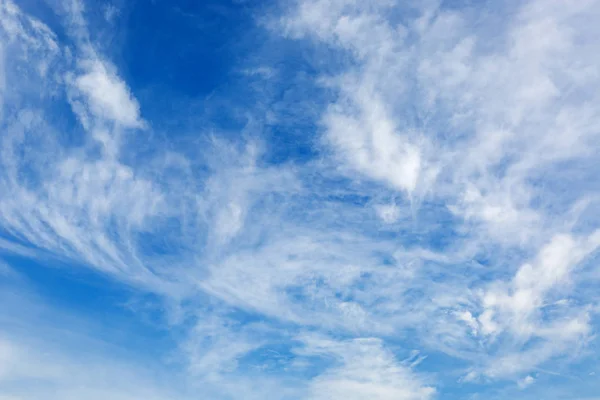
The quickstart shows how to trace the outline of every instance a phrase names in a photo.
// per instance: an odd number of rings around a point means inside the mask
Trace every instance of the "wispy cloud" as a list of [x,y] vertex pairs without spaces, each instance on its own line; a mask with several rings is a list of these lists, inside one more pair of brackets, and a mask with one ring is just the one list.
[[[514,364],[506,358],[495,359],[491,348],[484,350],[493,366],[485,371],[493,376],[523,372],[568,349],[561,340],[585,340],[590,328],[585,304],[550,314],[542,311],[545,293],[571,281],[571,272],[582,256],[595,252],[596,244],[581,244],[581,253],[570,245],[580,247],[567,232],[578,229],[576,209],[587,197],[585,180],[592,178],[588,173],[596,158],[597,129],[598,115],[586,111],[594,98],[588,88],[597,77],[589,46],[597,46],[592,30],[584,29],[598,11],[597,3],[589,2],[573,7],[564,2],[529,2],[516,11],[496,7],[493,14],[438,6],[401,6],[391,2],[340,2],[302,1],[295,11],[280,20],[285,32],[293,38],[307,38],[320,46],[325,45],[351,60],[337,75],[321,77],[321,82],[337,94],[322,116],[325,145],[341,156],[342,163],[393,190],[402,190],[420,210],[416,218],[435,202],[444,202],[455,217],[454,229],[439,230],[442,237],[455,229],[460,236],[449,239],[464,261],[493,250],[484,268],[499,274],[514,273],[515,289],[509,289],[512,311],[503,324],[518,331]],[[445,307],[471,309],[455,314],[476,336],[481,329],[486,335],[500,328],[491,317],[500,298],[489,292],[483,296],[457,297]],[[565,325],[564,316],[573,312],[572,329],[562,330],[561,339],[549,339],[551,327],[525,326],[520,322],[534,313],[544,313],[545,324]],[[561,175],[570,170],[569,163],[582,174],[568,186],[581,194],[563,195],[554,189]],[[516,250],[525,255],[540,252],[537,263],[516,269],[525,260],[508,256]],[[456,283],[470,289],[497,284],[468,279]],[[453,344],[454,350],[473,349],[467,334]],[[524,350],[532,337],[545,338],[548,344]],[[493,34],[484,27],[488,23],[502,29],[502,35]],[[595,233],[587,231],[591,236],[582,243],[595,243]],[[381,217],[389,220],[389,214],[378,208]],[[533,284],[520,283],[527,275]],[[576,258],[559,258],[564,253]],[[508,18],[500,23],[499,16]]]
[[320,375],[311,383],[309,399],[338,399],[342,398],[355,399],[371,398],[376,399],[428,399],[433,397],[435,390],[425,385],[410,371],[409,367],[398,362],[390,351],[384,348],[380,340],[372,338],[365,338],[339,342],[324,338],[309,337],[304,339],[305,346],[302,350],[302,354],[311,354],[332,356],[335,360],[334,366]]
[[24,344],[12,338],[1,337],[0,342],[0,360],[2,364],[0,371],[0,383],[3,389],[0,398],[17,399],[30,398],[65,399],[78,398],[99,399],[112,398],[122,400],[136,399],[142,397],[155,400],[173,398],[177,394],[161,388],[154,383],[152,375],[138,370],[134,366],[104,358],[83,362],[81,357],[56,353],[54,349],[49,352],[44,343],[38,345]]
[[[599,115],[597,87],[599,82],[598,2],[532,1],[516,4],[449,5],[441,2],[401,3],[390,1],[302,0],[271,9],[259,20],[283,47],[301,48],[302,62],[270,66],[268,57],[235,68],[246,79],[261,78],[273,87],[254,105],[245,104],[248,123],[237,136],[206,128],[192,138],[161,130],[90,31],[84,2],[69,1],[52,4],[64,30],[61,35],[8,0],[0,0],[0,186],[0,249],[11,267],[0,267],[0,279],[13,271],[14,256],[67,267],[87,268],[142,293],[157,295],[168,311],[164,328],[178,343],[169,351],[187,394],[202,392],[217,398],[426,399],[443,396],[449,386],[512,380],[512,386],[531,389],[543,378],[535,373],[551,362],[569,367],[593,341],[597,325],[599,275],[595,259],[600,241],[597,216]],[[103,355],[86,365],[62,343],[38,358],[44,339],[0,334],[0,363],[15,366],[0,373],[14,396],[37,399],[50,384],[56,397],[167,398],[184,392],[151,385],[144,369]],[[306,125],[312,153],[299,157],[277,154],[266,136],[287,143],[285,128],[297,122]],[[298,101],[314,104],[314,112],[302,116],[284,99],[292,86],[302,86]],[[412,363],[401,355],[416,347],[426,356]],[[74,381],[88,382],[91,391],[79,392]],[[454,361],[433,366],[435,355]],[[35,382],[28,391],[19,383]],[[119,382],[107,390],[106,381]]]

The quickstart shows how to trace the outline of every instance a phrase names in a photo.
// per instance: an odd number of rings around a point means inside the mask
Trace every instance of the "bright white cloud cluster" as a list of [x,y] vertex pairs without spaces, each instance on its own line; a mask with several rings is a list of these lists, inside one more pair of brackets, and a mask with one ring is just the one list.
[[108,71],[105,65],[104,66],[100,61],[84,61],[83,66],[85,72],[81,75],[76,77],[74,85],[81,93],[87,97],[87,103],[92,113],[97,116],[113,121],[125,127],[136,128],[143,126],[143,122],[140,119],[139,105],[136,100],[132,97],[124,83],[115,74]]

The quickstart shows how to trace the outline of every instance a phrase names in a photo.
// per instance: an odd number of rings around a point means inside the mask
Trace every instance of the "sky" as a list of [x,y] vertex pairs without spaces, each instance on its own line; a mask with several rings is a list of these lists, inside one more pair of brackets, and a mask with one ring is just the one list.
[[0,400],[193,400],[376,400],[492,399],[600,400],[600,91],[600,0],[198,0],[0,0]]

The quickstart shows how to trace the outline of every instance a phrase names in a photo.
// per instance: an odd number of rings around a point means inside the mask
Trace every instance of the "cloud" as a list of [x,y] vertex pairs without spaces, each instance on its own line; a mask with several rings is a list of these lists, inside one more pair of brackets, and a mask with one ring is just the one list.
[[[338,100],[328,106],[321,120],[325,128],[324,140],[333,148],[342,163],[351,169],[409,194],[416,190],[418,182],[431,179],[436,175],[435,167],[426,162],[421,144],[424,138],[411,127],[403,126],[392,116],[395,110],[386,100],[386,96],[392,91],[401,89],[401,84],[393,75],[404,66],[402,50],[403,32],[393,29],[379,13],[387,9],[386,4],[360,5],[355,2],[336,2],[334,6],[318,1],[301,2],[296,14],[284,20],[284,30],[293,37],[314,36],[349,53],[356,61],[348,70],[331,79],[325,79],[324,83],[338,91]],[[386,80],[383,87],[380,79]]]
[[313,379],[308,398],[318,400],[347,398],[352,400],[368,398],[377,399],[432,399],[436,390],[423,384],[410,370],[407,366],[400,364],[388,350],[384,348],[378,339],[368,338],[355,339],[351,341],[339,342],[321,338],[305,338],[305,347],[301,349],[303,355],[317,354],[333,356],[336,360],[334,365],[323,373]]
[[503,293],[503,289],[497,290],[492,289],[484,295],[483,302],[485,309],[483,313],[484,317],[480,317],[480,322],[484,321],[482,327],[484,333],[494,335],[499,327],[493,322],[494,309],[503,310],[511,315],[509,328],[517,335],[530,336],[532,328],[528,324],[535,311],[540,309],[545,302],[546,294],[557,286],[567,284],[570,272],[573,268],[600,245],[600,235],[596,232],[587,238],[578,242],[568,235],[556,235],[540,252],[533,264],[528,263],[521,266],[513,279],[511,286],[507,293]]
[[[585,305],[544,313],[544,322],[530,320],[539,317],[546,295],[572,283],[570,271],[586,256],[595,253],[595,233],[578,241],[577,235],[563,233],[573,228],[573,212],[585,194],[587,172],[598,152],[588,146],[597,141],[599,115],[582,110],[597,99],[587,88],[598,76],[592,71],[597,59],[588,50],[596,45],[591,28],[591,19],[600,9],[595,1],[572,7],[566,2],[527,2],[518,9],[499,7],[492,19],[484,12],[476,15],[459,7],[451,9],[438,4],[400,5],[392,2],[305,1],[278,22],[286,35],[297,40],[308,40],[313,46],[327,48],[340,69],[323,73],[316,82],[334,93],[321,117],[324,141],[342,165],[386,186],[389,190],[404,192],[419,209],[416,219],[440,201],[459,219],[456,228],[470,239],[453,242],[465,262],[483,252],[491,252],[485,267],[500,275],[514,271],[513,283],[504,298],[492,289],[485,292],[481,311],[477,309],[477,299],[468,294],[445,303],[467,330],[445,321],[449,326],[433,328],[454,344],[451,351],[468,359],[479,358],[472,353],[477,345],[467,338],[509,329],[519,340],[515,354],[497,360],[491,348],[499,345],[495,338],[482,356],[491,359],[487,374],[498,377],[526,371],[566,351],[568,343],[583,343],[591,330]],[[566,196],[554,186],[571,165],[581,165],[582,178],[566,185],[575,191]],[[505,287],[501,277],[488,282],[466,279],[456,283],[466,288]],[[528,254],[539,252],[538,261],[515,269],[523,258],[506,256],[515,250]],[[548,343],[523,350],[530,337],[544,338]],[[494,308],[506,303],[505,322],[496,321]],[[491,24],[500,24],[501,36],[485,28],[488,17]],[[441,303],[429,310],[440,317]],[[569,328],[559,333],[554,328],[566,323]],[[463,312],[465,302],[472,310]],[[347,176],[357,179],[352,171]]]
[[[530,1],[520,4],[486,4],[476,10],[459,4],[303,0],[268,11],[268,34],[301,55],[302,60],[271,66],[269,56],[238,68],[244,79],[266,78],[275,93],[241,101],[249,122],[238,132],[222,131],[210,124],[191,135],[158,129],[129,86],[89,30],[84,2],[58,2],[66,40],[8,0],[0,1],[1,66],[0,241],[2,256],[30,258],[52,266],[87,268],[124,284],[138,295],[158,296],[166,314],[164,329],[173,334],[174,370],[190,379],[180,385],[192,393],[208,393],[214,398],[431,399],[458,381],[486,383],[507,379],[524,388],[540,377],[533,373],[551,362],[568,368],[590,344],[597,329],[598,269],[595,260],[599,243],[597,222],[598,99],[598,2]],[[51,387],[58,398],[129,397],[172,398],[180,393],[153,384],[145,367],[103,354],[85,363],[63,343],[43,356],[44,339],[3,334],[0,357],[16,367],[0,374],[6,381],[26,383],[11,387],[11,396],[43,398],[43,387]],[[417,361],[400,361],[393,350],[409,345],[427,356],[453,360],[436,364],[435,378],[426,380]],[[306,124],[306,139],[312,150],[293,157],[270,142],[297,145],[297,137],[286,136],[287,125]],[[290,87],[302,87],[297,104],[310,103],[318,117],[313,120],[284,101]],[[73,385],[78,380],[87,383],[87,392]],[[55,115],[67,116],[66,128]]]
[[518,382],[518,386],[522,389],[523,389],[529,386],[535,382],[535,378],[534,378],[530,375],[527,376]]
[[84,72],[74,79],[74,86],[86,97],[89,108],[93,115],[109,120],[128,128],[140,128],[144,126],[143,120],[141,120],[138,101],[133,97],[124,82],[113,72],[109,72],[107,66],[100,61],[96,60],[86,60],[81,63]]
[[[4,306],[0,313],[0,382],[3,397],[19,399],[73,399],[84,398],[95,399],[112,398],[122,400],[136,399],[142,396],[154,400],[178,398],[186,399],[182,382],[178,376],[145,356],[133,353],[116,340],[126,327],[114,320],[101,322],[85,312],[80,312],[57,305],[55,301],[36,292],[34,284],[25,273],[19,274],[14,273],[9,275],[0,275],[0,299]],[[104,336],[100,333],[113,332]]]
[[109,3],[107,3],[104,7],[104,17],[107,22],[111,23],[113,22],[115,18],[119,16],[121,11],[120,10],[116,5]]
[[380,219],[385,223],[392,223],[397,221],[400,216],[400,211],[398,206],[394,204],[389,204],[387,205],[378,205],[375,209]]
[[84,361],[80,358],[76,358],[50,350],[44,344],[40,347],[22,343],[11,338],[1,337],[0,342],[0,360],[3,366],[0,370],[0,382],[3,387],[3,395],[9,398],[22,399],[44,398],[51,399],[76,399],[84,397],[90,399],[104,399],[108,397],[121,400],[128,400],[143,397],[154,400],[173,398],[176,394],[160,387],[153,380],[151,375],[145,376],[143,372],[126,363],[121,364],[105,358]]

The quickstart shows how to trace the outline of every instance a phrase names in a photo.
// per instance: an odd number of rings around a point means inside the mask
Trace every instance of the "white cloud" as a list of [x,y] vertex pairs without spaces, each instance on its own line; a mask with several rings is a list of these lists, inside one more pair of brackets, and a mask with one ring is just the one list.
[[477,319],[473,316],[471,312],[467,311],[463,311],[459,312],[456,312],[456,315],[459,320],[464,322],[471,329],[471,333],[474,335],[478,335],[479,327],[481,322],[478,323]]
[[385,2],[369,5],[351,1],[337,1],[334,5],[321,1],[300,2],[297,16],[284,20],[284,28],[293,36],[314,35],[328,43],[339,45],[342,49],[350,51],[356,58],[356,65],[335,79],[327,79],[325,84],[339,90],[339,99],[328,107],[321,120],[326,130],[325,139],[348,168],[410,194],[417,188],[418,183],[431,180],[436,174],[435,169],[424,159],[423,138],[417,131],[400,123],[394,116],[395,109],[387,101],[387,96],[396,90],[400,92],[405,89],[394,74],[403,68],[405,62],[401,49],[403,33],[392,28],[377,11],[381,8],[386,9]]
[[[386,1],[373,2],[305,0],[278,21],[288,38],[307,39],[332,57],[331,67],[314,81],[328,96],[324,104],[316,91],[309,96],[320,114],[322,160],[270,166],[256,144],[203,138],[178,147],[157,133],[144,144],[154,152],[152,156],[136,151],[137,138],[123,129],[150,128],[142,118],[139,104],[113,65],[90,43],[80,2],[69,3],[68,33],[75,43],[71,50],[59,45],[48,27],[22,14],[12,2],[0,2],[4,71],[31,70],[35,85],[4,85],[1,96],[29,100],[11,103],[20,112],[2,113],[0,219],[2,252],[27,257],[45,255],[100,271],[140,289],[159,293],[184,311],[186,339],[179,344],[190,376],[224,398],[302,397],[302,383],[243,371],[251,354],[269,343],[269,324],[342,336],[345,340],[305,337],[296,352],[296,367],[316,355],[336,362],[308,383],[308,399],[429,399],[436,392],[386,347],[387,339],[411,336],[421,346],[459,358],[468,364],[468,378],[514,379],[521,386],[530,384],[533,369],[572,354],[593,336],[596,298],[577,295],[582,271],[600,244],[596,227],[577,220],[583,209],[595,211],[592,181],[597,162],[600,125],[598,86],[597,2],[530,1],[516,9],[505,3],[489,22],[483,13],[428,5],[413,7]],[[123,365],[101,378],[79,375],[79,361],[57,349],[57,369],[28,367],[53,365],[46,359],[16,357],[31,345],[6,338],[1,358],[22,360],[19,379],[53,381],[59,397],[112,396],[104,381],[116,380],[122,393],[146,397],[145,380],[132,375],[131,384],[119,379]],[[66,133],[53,126],[44,100],[65,101],[64,94],[83,127]],[[235,322],[224,316],[230,309],[262,318],[265,325]],[[93,394],[74,391],[69,375],[88,381]],[[275,80],[273,69],[267,66],[241,71]],[[223,307],[223,315],[202,309],[207,304]],[[42,396],[34,386],[28,397]]]
[[19,399],[77,399],[84,398],[94,400],[106,399],[131,400],[142,397],[154,400],[171,399],[179,394],[161,387],[153,381],[151,374],[142,368],[114,360],[88,355],[87,360],[83,358],[75,358],[71,355],[63,354],[47,347],[47,342],[39,346],[24,344],[8,337],[0,337],[0,383],[3,388],[3,395]]
[[121,12],[119,8],[113,4],[109,3],[107,3],[104,7],[104,17],[107,22],[111,23],[114,21],[115,17],[119,16],[120,12]]
[[333,356],[336,361],[332,367],[313,379],[308,398],[312,400],[330,400],[341,399],[358,400],[367,398],[381,400],[423,400],[433,398],[436,390],[425,385],[407,366],[400,364],[390,352],[382,346],[381,340],[369,338],[354,339],[350,341],[338,342],[323,338],[304,338],[305,347],[301,349],[301,354],[306,355],[314,354],[324,356]]
[[[0,157],[6,167],[2,177],[5,187],[13,193],[0,201],[0,212],[5,230],[39,248],[47,250],[58,255],[82,261],[106,271],[132,272],[138,262],[128,248],[128,242],[119,242],[116,238],[127,241],[134,231],[143,230],[149,219],[161,211],[162,195],[156,185],[138,176],[134,170],[109,156],[98,160],[76,153],[68,155],[50,138],[44,136],[45,123],[37,116],[24,113],[9,128],[9,134],[2,137],[3,149]],[[45,150],[53,149],[55,153],[49,157],[38,150],[37,154],[32,151],[24,159],[20,149],[41,137],[41,142],[46,144]],[[27,157],[46,157],[46,164],[31,170]],[[37,179],[44,182],[42,186],[32,187],[27,183]],[[25,177],[22,172],[27,169],[30,174]],[[133,275],[145,273],[138,269]],[[139,276],[135,279],[145,279]]]
[[[571,215],[583,197],[597,158],[600,115],[588,109],[600,99],[588,89],[597,82],[598,42],[593,20],[600,12],[598,1],[583,2],[574,7],[566,1],[533,1],[522,4],[517,11],[510,5],[498,6],[487,30],[486,13],[463,12],[460,7],[449,9],[441,5],[405,6],[388,2],[323,1],[307,0],[279,21],[286,35],[296,39],[307,39],[334,52],[333,62],[341,62],[340,69],[318,78],[335,96],[323,113],[324,139],[344,166],[406,195],[427,213],[429,204],[443,202],[459,221],[456,232],[469,238],[455,245],[464,247],[458,253],[465,261],[489,250],[492,254],[485,266],[497,281],[492,284],[467,277],[457,285],[463,285],[465,296],[451,299],[435,292],[439,307],[448,307],[460,326],[446,320],[441,309],[432,308],[439,325],[428,332],[438,332],[445,339],[429,343],[466,359],[489,362],[488,376],[501,377],[526,372],[554,357],[564,356],[570,346],[583,345],[592,329],[586,304],[571,304],[551,313],[542,311],[546,301],[557,301],[554,291],[568,292],[575,283],[571,274],[575,266],[597,249],[596,234],[565,233],[574,228]],[[573,170],[574,181],[560,183],[569,189],[555,189],[558,178],[579,161],[583,167]],[[500,278],[522,264],[511,284]],[[480,335],[491,335],[489,345],[477,351]],[[483,304],[466,287],[484,289]],[[511,353],[505,357],[496,356],[494,349],[498,346]],[[532,336],[542,341],[523,350]],[[498,339],[496,335],[510,330],[511,339]],[[527,254],[539,254],[534,263],[526,263]]]
[[[0,158],[4,169],[0,177],[5,190],[0,202],[0,212],[4,233],[30,247],[29,251],[47,251],[56,257],[90,265],[124,279],[154,286],[159,285],[151,271],[141,262],[131,244],[135,236],[146,228],[149,220],[162,212],[163,196],[156,184],[140,176],[140,170],[121,163],[119,152],[122,145],[119,127],[143,127],[138,105],[123,82],[94,54],[90,58],[88,45],[83,43],[85,58],[80,66],[85,72],[76,79],[76,86],[82,96],[74,95],[68,86],[56,91],[56,85],[63,81],[56,76],[76,76],[76,70],[67,54],[69,49],[59,47],[54,34],[42,23],[24,14],[12,2],[3,2],[2,22],[10,27],[11,43],[11,57],[4,56],[10,74],[25,71],[39,63],[50,66],[47,74],[57,79],[49,79],[43,74],[33,75],[31,83],[24,82],[7,88],[5,93],[12,101],[11,107],[20,107],[18,112],[5,115]],[[62,133],[55,130],[47,121],[44,109],[46,97],[50,97],[52,102],[63,100],[59,95],[66,92],[79,98],[74,104],[84,108],[75,109],[83,119],[84,127],[89,130],[89,136],[83,138],[83,144],[71,149],[64,145]],[[29,98],[38,98],[42,103],[29,102]]]
[[395,204],[388,204],[384,205],[379,205],[375,207],[376,212],[379,218],[385,223],[393,223],[397,221],[400,216],[400,211],[399,207]]
[[[561,308],[553,311],[553,318],[549,320],[543,312],[547,304],[557,305],[555,300],[573,288],[572,271],[600,246],[600,235],[596,232],[586,237],[575,238],[568,235],[557,235],[543,247],[532,262],[523,264],[509,283],[494,282],[482,297],[482,310],[476,321],[471,319],[467,321],[474,330],[478,330],[490,348],[497,348],[498,342],[503,344],[502,351],[497,353],[490,351],[484,373],[492,377],[505,377],[530,371],[536,366],[554,357],[560,356],[586,342],[593,329],[590,320],[589,309],[566,303],[558,304]],[[459,319],[465,320],[464,314]]]
[[140,115],[140,110],[138,102],[131,94],[129,89],[126,85],[115,73],[110,71],[109,66],[103,62],[98,60],[86,60],[81,63],[83,73],[74,79],[74,85],[86,98],[88,107],[93,115],[97,117],[106,119],[128,128],[140,128],[146,126]]
[[[501,329],[511,329],[515,335],[527,338],[533,334],[544,332],[537,327],[531,325],[535,312],[539,310],[546,300],[547,293],[552,289],[568,284],[571,270],[586,257],[597,249],[600,244],[600,232],[596,232],[587,238],[575,239],[568,235],[557,235],[545,246],[541,250],[533,263],[526,263],[520,267],[508,288],[493,288],[486,292],[483,298],[484,311],[481,319],[483,332],[494,335]],[[496,313],[500,314],[501,323],[494,322],[494,317]]]
[[184,350],[189,360],[189,369],[195,375],[211,380],[219,379],[222,375],[237,371],[237,359],[258,348],[263,344],[255,339],[234,322],[216,316],[208,317],[202,316],[194,328],[184,346]]
[[349,166],[370,177],[386,183],[397,189],[406,190],[409,194],[416,189],[422,165],[422,158],[420,150],[407,139],[400,135],[379,99],[366,88],[358,87],[351,87],[347,88],[356,98],[347,99],[353,103],[351,107],[360,107],[358,118],[342,106],[332,108],[330,112],[324,118],[324,122],[327,128],[327,138],[341,156],[343,162],[347,162]]
[[0,312],[0,384],[3,396],[23,400],[43,399],[54,400],[74,400],[84,398],[94,400],[107,399],[130,400],[144,398],[155,400],[186,398],[176,374],[167,371],[156,363],[143,356],[139,359],[113,341],[104,341],[99,333],[113,330],[112,322],[102,324],[81,313],[70,313],[53,306],[51,301],[36,294],[26,278],[8,282],[0,278],[0,299],[4,306]]
[[522,379],[523,380],[518,381],[518,384],[519,388],[523,389],[529,386],[535,382],[535,378],[530,375],[529,375]]
[[257,76],[264,79],[271,79],[277,75],[277,70],[271,67],[267,66],[259,66],[257,67],[245,69],[240,72],[245,75],[253,77]]

